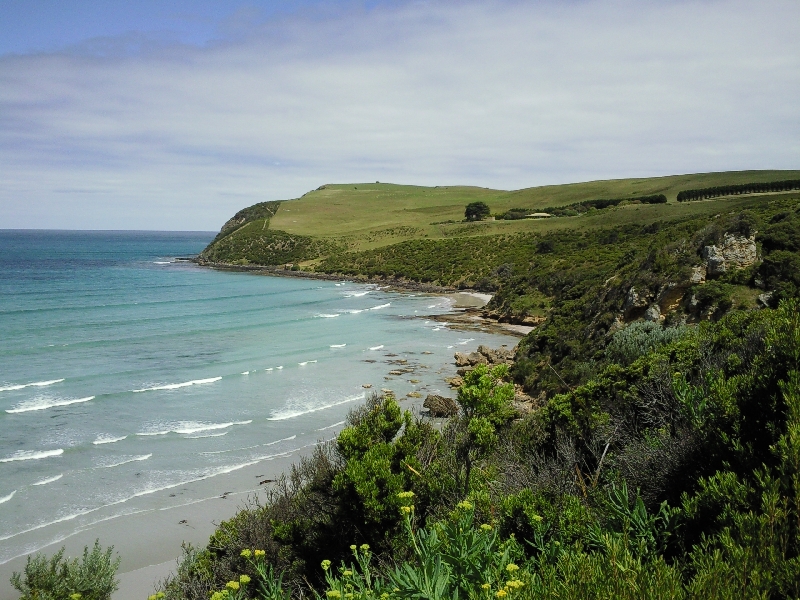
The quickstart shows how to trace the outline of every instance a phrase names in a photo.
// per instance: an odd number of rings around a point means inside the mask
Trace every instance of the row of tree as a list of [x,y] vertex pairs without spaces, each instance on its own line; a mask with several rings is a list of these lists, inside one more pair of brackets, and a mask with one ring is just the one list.
[[769,182],[762,182],[719,186],[697,189],[684,190],[678,193],[676,201],[680,202],[698,200],[730,195],[773,192],[782,192],[796,190],[800,189],[800,179]]
[[[547,213],[553,216],[573,216],[584,213],[592,209],[603,209],[612,206],[616,206],[625,201],[636,201],[646,204],[659,204],[668,202],[666,196],[662,194],[644,196],[631,198],[598,199],[587,200],[557,207],[548,207],[541,209],[535,209],[539,212]],[[526,218],[534,209],[525,209],[513,208],[506,212],[503,218],[507,220]]]

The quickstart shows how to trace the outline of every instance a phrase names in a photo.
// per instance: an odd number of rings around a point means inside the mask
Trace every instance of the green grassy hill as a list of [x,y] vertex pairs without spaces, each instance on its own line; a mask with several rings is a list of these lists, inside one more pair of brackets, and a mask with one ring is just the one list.
[[[225,230],[203,254],[208,261],[224,263],[278,265],[290,262],[311,268],[321,258],[333,252],[373,249],[409,240],[524,233],[542,233],[555,230],[594,228],[716,214],[747,205],[753,196],[736,196],[692,203],[676,203],[675,198],[680,190],[735,184],[800,178],[800,171],[740,171],[647,178],[611,180],[539,187],[510,191],[461,186],[422,187],[381,183],[328,184],[308,193],[300,198],[281,202],[273,216],[255,210],[236,213],[243,218],[228,221]],[[590,212],[580,216],[543,219],[501,220],[464,223],[464,208],[469,202],[480,201],[487,203],[495,216],[514,208],[534,211],[601,198],[629,198],[619,206]],[[638,204],[637,197],[663,193],[669,199],[667,204]]]

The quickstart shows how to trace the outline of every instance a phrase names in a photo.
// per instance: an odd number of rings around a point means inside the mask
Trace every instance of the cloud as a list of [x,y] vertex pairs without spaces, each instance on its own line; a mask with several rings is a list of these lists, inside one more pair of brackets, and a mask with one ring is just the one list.
[[296,197],[322,183],[377,180],[430,185],[460,183],[507,189],[589,179],[752,168],[797,168],[800,157],[800,122],[796,117],[800,83],[800,42],[792,30],[800,17],[800,7],[795,0],[643,2],[622,1],[418,3],[337,10],[310,9],[251,25],[245,13],[230,20],[228,41],[202,47],[162,44],[135,53],[67,53],[0,57],[0,227],[216,229],[237,209],[260,200]]

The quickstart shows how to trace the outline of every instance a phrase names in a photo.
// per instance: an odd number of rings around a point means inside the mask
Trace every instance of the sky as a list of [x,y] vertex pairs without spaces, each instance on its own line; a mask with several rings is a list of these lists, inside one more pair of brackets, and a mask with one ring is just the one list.
[[744,169],[799,169],[800,161],[800,3],[796,0],[641,0],[351,1],[71,0],[0,0],[0,228],[215,230],[237,210],[257,202],[298,197],[322,184],[375,181],[424,185],[473,185],[503,189],[591,180]]

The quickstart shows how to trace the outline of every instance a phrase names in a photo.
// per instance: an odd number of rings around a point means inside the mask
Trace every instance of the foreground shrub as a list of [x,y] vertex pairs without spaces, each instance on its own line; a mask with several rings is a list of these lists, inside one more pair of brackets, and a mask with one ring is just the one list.
[[81,560],[64,558],[64,547],[49,559],[38,553],[34,557],[29,556],[23,574],[14,572],[11,578],[12,586],[22,594],[21,600],[108,600],[118,587],[118,582],[115,577],[120,561],[120,557],[112,558],[113,546],[104,551],[97,540],[91,551],[86,546]]

